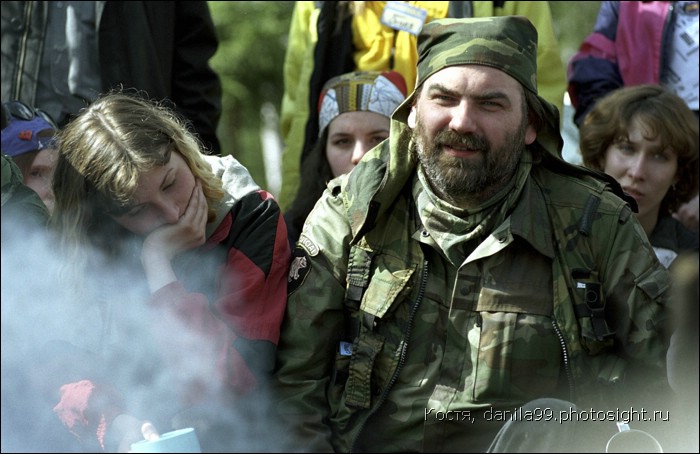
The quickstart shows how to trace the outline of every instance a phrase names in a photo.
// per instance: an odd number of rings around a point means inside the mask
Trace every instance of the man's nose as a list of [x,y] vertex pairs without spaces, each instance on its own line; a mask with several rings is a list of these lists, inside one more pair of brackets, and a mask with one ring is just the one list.
[[476,126],[474,119],[474,114],[472,105],[467,100],[461,102],[451,110],[451,119],[449,125],[450,129],[461,134],[475,132]]

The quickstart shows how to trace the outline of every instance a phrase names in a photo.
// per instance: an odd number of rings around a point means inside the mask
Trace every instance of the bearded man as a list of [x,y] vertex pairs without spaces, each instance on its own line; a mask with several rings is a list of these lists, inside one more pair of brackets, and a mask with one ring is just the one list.
[[[294,254],[287,310],[278,350],[276,393],[278,414],[290,425],[290,449],[308,451],[363,452],[483,452],[487,450],[605,450],[605,442],[615,431],[615,417],[594,425],[581,408],[601,416],[621,405],[640,404],[640,387],[659,396],[668,389],[664,359],[666,347],[663,330],[669,275],[656,258],[629,202],[610,178],[562,161],[558,111],[536,93],[537,31],[525,17],[508,17],[434,20],[423,27],[418,40],[417,88],[393,114],[390,138],[370,151],[349,175],[333,180],[306,222]],[[572,420],[580,415],[581,424],[559,424],[565,416]],[[518,429],[527,417],[536,425]]]

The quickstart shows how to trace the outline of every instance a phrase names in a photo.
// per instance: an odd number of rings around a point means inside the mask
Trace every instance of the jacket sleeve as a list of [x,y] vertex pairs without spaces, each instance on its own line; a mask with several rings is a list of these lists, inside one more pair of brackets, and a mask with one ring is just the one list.
[[331,452],[331,430],[325,422],[331,411],[326,395],[331,379],[331,368],[338,351],[343,329],[343,305],[347,256],[344,250],[350,236],[350,230],[343,216],[343,206],[339,198],[324,195],[311,213],[293,256],[290,268],[288,304],[278,351],[275,389],[279,415],[286,426],[290,428],[290,449],[312,452]]
[[567,89],[572,103],[575,109],[574,122],[578,126],[596,101],[612,91],[623,86],[623,81],[618,66],[615,42],[619,13],[619,2],[603,1],[601,5],[593,32],[583,42],[569,62],[567,70],[568,85]]
[[225,273],[222,280],[220,294],[214,305],[221,317],[237,336],[233,343],[232,361],[228,364],[229,376],[234,375],[239,367],[238,363],[243,359],[258,380],[267,378],[274,368],[276,348],[279,338],[281,325],[287,301],[287,276],[289,267],[290,253],[286,227],[279,206],[270,193],[260,190],[244,197],[233,209],[233,223],[229,237],[229,250]]
[[[211,302],[204,293],[190,292],[178,280],[153,293],[151,302],[154,307],[169,308],[168,314],[172,315],[191,331],[203,334],[205,339],[199,347],[198,365],[208,355],[213,359],[199,368],[212,368],[210,373],[220,377],[236,394],[246,394],[256,389],[267,379],[274,365],[275,348],[279,339],[279,331],[286,304],[287,274],[290,253],[286,229],[279,207],[270,194],[264,191],[247,194],[232,207],[232,224],[225,245],[227,249],[225,261],[219,269],[219,276],[215,299]],[[172,343],[181,340],[172,338],[172,320],[159,316],[155,323],[162,324],[157,331],[167,348],[165,352],[176,350],[171,347]]]
[[[610,368],[605,377],[599,376],[599,380],[617,384],[618,408],[633,406],[661,410],[670,390],[668,383],[665,358],[670,339],[668,312],[667,305],[670,293],[670,276],[667,269],[660,263],[643,229],[630,209],[625,206],[617,222],[592,233],[592,237],[607,240],[597,242],[601,274],[601,285],[605,289],[606,317],[614,334],[614,352],[618,359]],[[612,407],[612,399],[606,403]]]
[[[599,371],[597,386],[607,391],[605,402],[609,410],[628,409],[646,411],[650,414],[668,414],[668,408],[674,397],[670,386],[666,359],[672,328],[668,306],[670,302],[671,281],[669,272],[657,259],[643,229],[632,212],[626,209],[627,219],[620,217],[620,222],[607,232],[593,232],[596,238],[606,236],[612,240],[608,244],[607,261],[603,267],[603,285],[607,290],[605,296],[608,302],[606,318],[615,334],[613,347],[616,360]],[[664,439],[668,432],[668,422],[661,422],[655,417],[636,419],[633,427],[649,432],[660,440]]]
[[295,5],[290,25],[287,48],[283,67],[284,89],[280,117],[280,130],[284,147],[282,156],[283,176],[283,182],[280,197],[280,204],[284,210],[293,199],[297,191],[299,174],[299,166],[308,116],[309,90],[309,85],[314,63],[314,50],[317,40],[316,26],[320,9],[315,7],[315,1],[297,1]]

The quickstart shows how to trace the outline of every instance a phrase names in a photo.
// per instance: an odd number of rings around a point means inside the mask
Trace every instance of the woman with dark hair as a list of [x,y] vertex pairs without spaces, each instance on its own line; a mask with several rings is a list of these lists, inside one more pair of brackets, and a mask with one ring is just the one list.
[[584,165],[611,175],[618,181],[624,190],[636,200],[638,208],[637,216],[660,260],[668,267],[680,252],[698,252],[698,233],[690,231],[671,214],[695,196],[699,175],[698,163],[699,145],[697,118],[681,98],[659,85],[648,84],[621,88],[612,92],[596,103],[592,110],[586,115],[580,127],[580,147]]
[[397,71],[357,71],[338,76],[328,81],[323,88],[318,104],[319,116],[318,126],[319,136],[311,152],[305,157],[302,165],[299,189],[290,207],[285,213],[285,219],[288,227],[290,244],[293,247],[301,232],[304,222],[331,179],[349,172],[360,160],[365,153],[389,137],[391,114],[405,98],[407,90],[403,77]]

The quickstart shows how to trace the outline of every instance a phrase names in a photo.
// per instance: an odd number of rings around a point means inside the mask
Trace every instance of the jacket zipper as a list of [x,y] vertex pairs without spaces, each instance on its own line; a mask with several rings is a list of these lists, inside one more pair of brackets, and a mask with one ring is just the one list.
[[569,393],[569,401],[573,402],[574,396],[574,388],[572,374],[570,369],[568,348],[567,347],[566,342],[556,321],[553,317],[552,320],[552,325],[560,344],[562,353],[563,366],[567,380],[568,387]]

